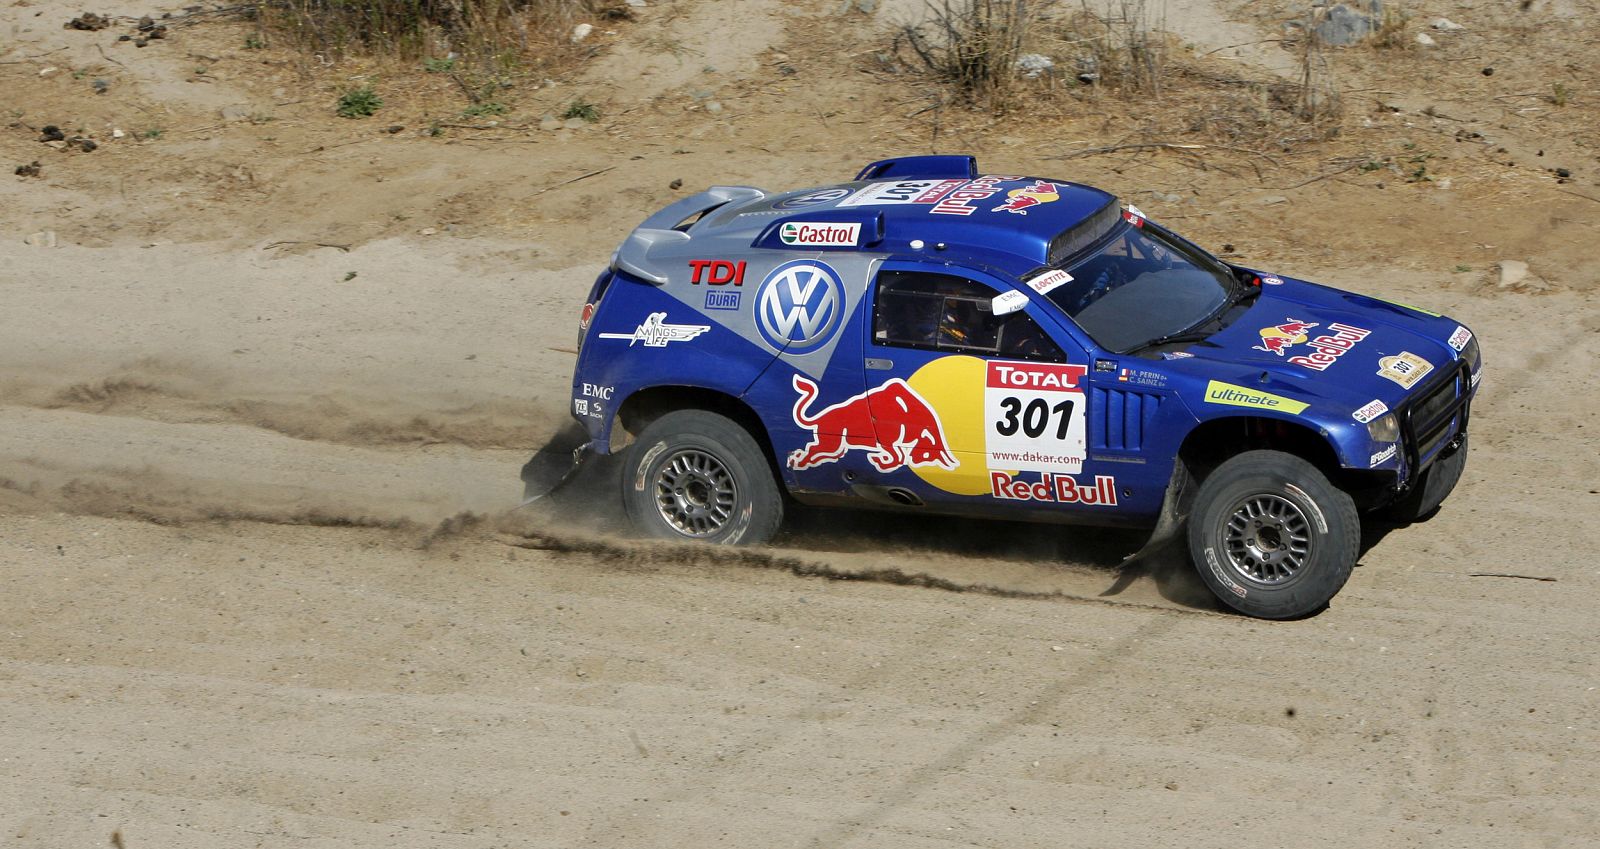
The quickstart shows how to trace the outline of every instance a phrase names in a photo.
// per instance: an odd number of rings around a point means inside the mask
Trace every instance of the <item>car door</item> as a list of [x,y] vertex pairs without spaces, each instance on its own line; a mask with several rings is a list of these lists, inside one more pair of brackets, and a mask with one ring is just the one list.
[[1115,505],[1116,493],[1111,479],[1083,475],[1089,444],[1088,358],[1084,349],[1033,301],[1017,312],[997,316],[992,306],[996,295],[1017,290],[993,275],[966,269],[905,263],[884,263],[868,289],[870,315],[864,362],[868,398],[879,449],[871,462],[883,484],[904,486],[926,503],[959,504],[973,512],[1002,512],[1020,502],[1053,509],[1074,510]]

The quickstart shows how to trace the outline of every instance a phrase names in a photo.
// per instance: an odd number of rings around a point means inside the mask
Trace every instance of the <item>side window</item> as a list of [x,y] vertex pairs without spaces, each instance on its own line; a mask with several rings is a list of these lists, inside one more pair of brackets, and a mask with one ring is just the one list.
[[875,289],[873,329],[876,344],[1055,362],[1065,362],[1062,352],[1031,317],[1021,312],[996,317],[990,304],[997,293],[988,286],[957,276],[924,272],[886,271],[879,273]]

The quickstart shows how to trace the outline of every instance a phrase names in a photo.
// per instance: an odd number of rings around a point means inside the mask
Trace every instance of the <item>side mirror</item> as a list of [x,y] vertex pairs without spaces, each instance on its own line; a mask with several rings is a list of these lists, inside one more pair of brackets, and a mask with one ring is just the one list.
[[1021,310],[1028,304],[1028,297],[1020,291],[1011,290],[995,296],[990,303],[993,314],[999,316],[1010,314]]

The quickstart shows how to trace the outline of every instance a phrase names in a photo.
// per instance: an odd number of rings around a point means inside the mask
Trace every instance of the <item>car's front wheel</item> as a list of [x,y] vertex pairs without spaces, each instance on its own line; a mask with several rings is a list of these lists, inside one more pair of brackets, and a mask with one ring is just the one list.
[[1352,572],[1359,550],[1359,518],[1352,497],[1331,484],[1315,466],[1299,457],[1276,451],[1247,451],[1228,460],[1207,476],[1197,493],[1188,533],[1191,554],[1201,578],[1224,604],[1247,615],[1271,619],[1289,619],[1319,611],[1338,593]]
[[777,531],[783,517],[782,495],[759,443],[741,426],[724,416],[701,410],[681,410],[664,415],[645,427],[629,450],[622,480],[624,506],[633,524],[645,534],[659,538],[702,541],[721,544],[752,544],[766,541]]

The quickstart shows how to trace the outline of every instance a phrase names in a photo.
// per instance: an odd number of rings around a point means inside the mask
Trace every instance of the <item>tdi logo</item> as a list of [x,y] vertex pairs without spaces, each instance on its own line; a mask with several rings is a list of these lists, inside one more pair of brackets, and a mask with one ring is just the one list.
[[845,295],[842,283],[837,273],[826,264],[811,260],[796,260],[779,265],[764,279],[756,293],[757,328],[767,343],[775,349],[788,354],[808,354],[829,343],[842,323]]
[[731,283],[736,286],[743,286],[746,261],[706,260],[692,259],[687,261],[692,273],[692,284],[725,285]]

